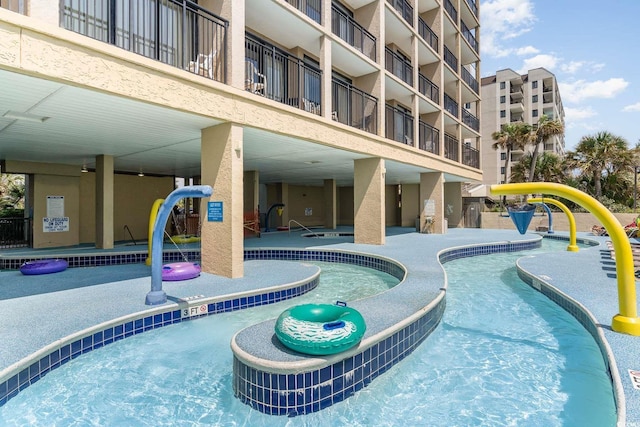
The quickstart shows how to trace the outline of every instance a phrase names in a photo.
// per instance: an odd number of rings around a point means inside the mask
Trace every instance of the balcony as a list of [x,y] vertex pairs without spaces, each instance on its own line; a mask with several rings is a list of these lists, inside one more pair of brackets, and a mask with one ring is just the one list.
[[332,112],[332,119],[341,123],[369,132],[373,134],[377,134],[377,112],[378,102],[377,98],[358,89],[347,83],[337,79],[333,79],[332,84],[332,101],[333,105]]
[[479,94],[479,86],[478,82],[471,74],[466,68],[462,67],[461,69],[461,73],[463,81],[477,94]]
[[447,13],[452,19],[457,25],[458,19],[458,13],[454,6],[451,2],[450,0],[445,0],[444,3],[444,8]]
[[478,132],[480,128],[479,119],[475,116],[465,109],[462,109],[462,119],[463,123],[470,127],[472,129]]
[[307,16],[316,22],[320,24],[321,22],[321,8],[322,0],[286,0],[286,2],[290,4],[302,12]]
[[432,82],[426,77],[422,74],[419,74],[419,91],[437,104],[439,104],[439,87]]
[[465,143],[462,147],[462,164],[478,169],[480,168],[479,155],[479,150],[470,146],[469,144]]
[[445,63],[449,65],[454,71],[456,73],[458,73],[458,60],[456,56],[452,53],[446,45],[444,47],[444,59]]
[[409,112],[399,108],[394,107],[390,105],[385,105],[385,137],[407,145],[414,146],[413,137],[413,117]]
[[475,1],[473,0],[466,0],[467,5],[468,5],[475,16],[477,17],[478,15],[477,5]]
[[458,161],[459,148],[459,144],[458,139],[451,135],[444,133],[444,157],[451,160]]
[[413,68],[409,62],[403,57],[394,52],[387,47],[385,50],[386,53],[385,58],[385,62],[386,70],[390,72],[399,78],[410,86],[413,86]]
[[27,0],[0,0],[0,8],[8,9],[8,10],[25,15],[27,14]]
[[439,154],[439,145],[440,143],[439,130],[426,123],[422,121],[419,121],[419,135],[418,148],[424,151],[430,152],[437,155]]
[[475,52],[478,53],[478,44],[476,39],[474,35],[473,34],[464,23],[465,22],[461,22],[462,35],[467,41]]
[[438,37],[432,30],[424,21],[420,16],[419,18],[418,27],[418,31],[421,38],[427,42],[432,48],[435,52],[438,52]]
[[458,103],[445,93],[444,96],[444,104],[445,110],[457,118],[459,117],[459,110]]
[[410,3],[406,0],[387,0],[393,7],[403,18],[411,26],[413,26],[413,8]]
[[343,40],[374,61],[376,61],[376,40],[374,36],[356,22],[349,16],[345,14],[334,6],[332,6],[332,32]]
[[114,0],[110,2],[89,2],[90,7],[75,0],[63,0],[61,3],[62,27],[66,29],[150,58],[178,68],[184,69],[214,80],[225,82],[226,70],[226,52],[225,47],[228,22],[189,0],[158,0],[153,8],[146,2],[135,2],[128,0]]
[[253,93],[309,112],[317,115],[321,115],[321,87],[322,71],[306,63],[301,59],[249,35],[245,40],[245,90]]

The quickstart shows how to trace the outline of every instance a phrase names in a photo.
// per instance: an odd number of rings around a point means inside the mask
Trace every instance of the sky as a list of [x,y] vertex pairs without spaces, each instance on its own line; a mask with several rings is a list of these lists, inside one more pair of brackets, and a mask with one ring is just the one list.
[[482,77],[493,75],[499,70],[509,68],[522,74],[531,69],[542,67],[555,74],[565,112],[565,150],[573,150],[582,137],[602,131],[608,131],[627,140],[631,149],[640,141],[640,49],[636,34],[637,20],[640,15],[640,0],[580,0],[480,0],[480,34],[481,62],[480,69]]

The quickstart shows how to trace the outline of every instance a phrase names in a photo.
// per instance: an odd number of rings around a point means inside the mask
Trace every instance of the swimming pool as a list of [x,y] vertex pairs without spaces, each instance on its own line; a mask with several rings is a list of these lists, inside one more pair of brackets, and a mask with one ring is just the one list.
[[[42,380],[22,392],[0,410],[0,420],[6,425],[68,425],[73,423],[105,425],[288,425],[460,425],[563,425],[571,416],[573,425],[615,425],[615,415],[611,387],[598,349],[593,340],[573,318],[517,278],[513,263],[523,252],[462,259],[445,264],[449,280],[447,307],[442,324],[415,352],[363,390],[343,402],[318,413],[292,419],[263,415],[240,403],[231,393],[231,353],[228,347],[230,338],[236,330],[277,315],[293,302],[224,314],[163,328],[115,343],[102,350],[91,352],[50,373]],[[545,242],[545,249],[563,250],[567,242]],[[347,301],[363,291],[359,289],[351,296],[339,296]],[[314,302],[323,297],[315,292],[311,297]],[[323,278],[317,292],[321,292],[327,281]]]

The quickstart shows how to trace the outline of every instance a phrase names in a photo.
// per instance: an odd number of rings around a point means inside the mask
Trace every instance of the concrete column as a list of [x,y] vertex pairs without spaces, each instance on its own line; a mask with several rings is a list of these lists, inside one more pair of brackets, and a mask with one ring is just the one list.
[[[227,58],[226,83],[231,86],[241,89],[245,89],[245,1],[240,1],[199,0],[198,4],[234,24],[228,26],[226,36],[226,50]],[[218,52],[219,57],[222,58],[222,52]],[[215,64],[221,64],[217,60]]]
[[[50,25],[56,26],[60,26],[61,19],[60,18],[60,5],[58,1],[44,0],[29,0],[28,15],[32,18],[38,19]],[[17,0],[12,3],[19,3]],[[24,9],[23,11],[20,13],[24,13]]]
[[[227,123],[204,129],[201,134],[201,156],[202,184],[213,186],[213,194],[210,199],[201,199],[205,205],[200,209],[203,213],[201,251],[202,271],[230,278],[243,277],[244,248],[243,243],[243,128],[234,124]],[[207,216],[206,201],[222,202],[223,220],[219,222],[209,221]]]
[[324,227],[330,229],[336,229],[337,225],[337,189],[335,180],[331,179],[324,179],[324,210],[325,214]]
[[453,228],[462,227],[463,210],[462,189],[462,183],[459,182],[444,183],[444,203],[445,207],[444,212],[445,216],[448,220],[448,226]]
[[[322,116],[326,118],[331,118],[333,109],[332,96],[332,72],[322,72],[321,91],[321,104],[323,107],[321,111]],[[331,39],[327,36],[322,36],[320,40],[320,69],[325,70],[332,70],[331,49],[332,44]],[[330,3],[329,1],[329,12],[328,16],[330,16]]]
[[386,172],[384,160],[378,157],[354,160],[354,243],[383,245],[385,241],[385,176]]
[[248,171],[244,172],[244,199],[243,197],[244,208],[243,206],[245,212],[250,212],[258,210],[259,198],[259,171]]
[[[421,205],[420,220],[420,232],[440,234],[445,233],[444,224],[443,206],[444,202],[443,174],[440,172],[420,173],[420,201]],[[432,207],[436,212],[428,212]],[[433,201],[433,205],[428,201]],[[426,221],[431,218],[430,222]]]
[[112,156],[104,155],[100,155],[96,157],[96,169],[95,173],[96,185],[96,248],[103,249],[112,249],[114,246],[114,161]]

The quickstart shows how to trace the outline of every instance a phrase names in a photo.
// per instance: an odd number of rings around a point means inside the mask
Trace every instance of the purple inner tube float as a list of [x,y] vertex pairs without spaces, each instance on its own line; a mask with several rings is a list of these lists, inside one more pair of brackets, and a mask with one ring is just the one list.
[[34,275],[54,273],[64,271],[68,266],[68,262],[63,259],[49,259],[47,260],[41,260],[31,261],[23,263],[20,269],[21,273],[25,275]]
[[162,270],[162,281],[178,281],[191,279],[199,276],[201,272],[201,268],[199,264],[195,263],[187,262],[179,262],[175,263],[171,263],[163,265]]

